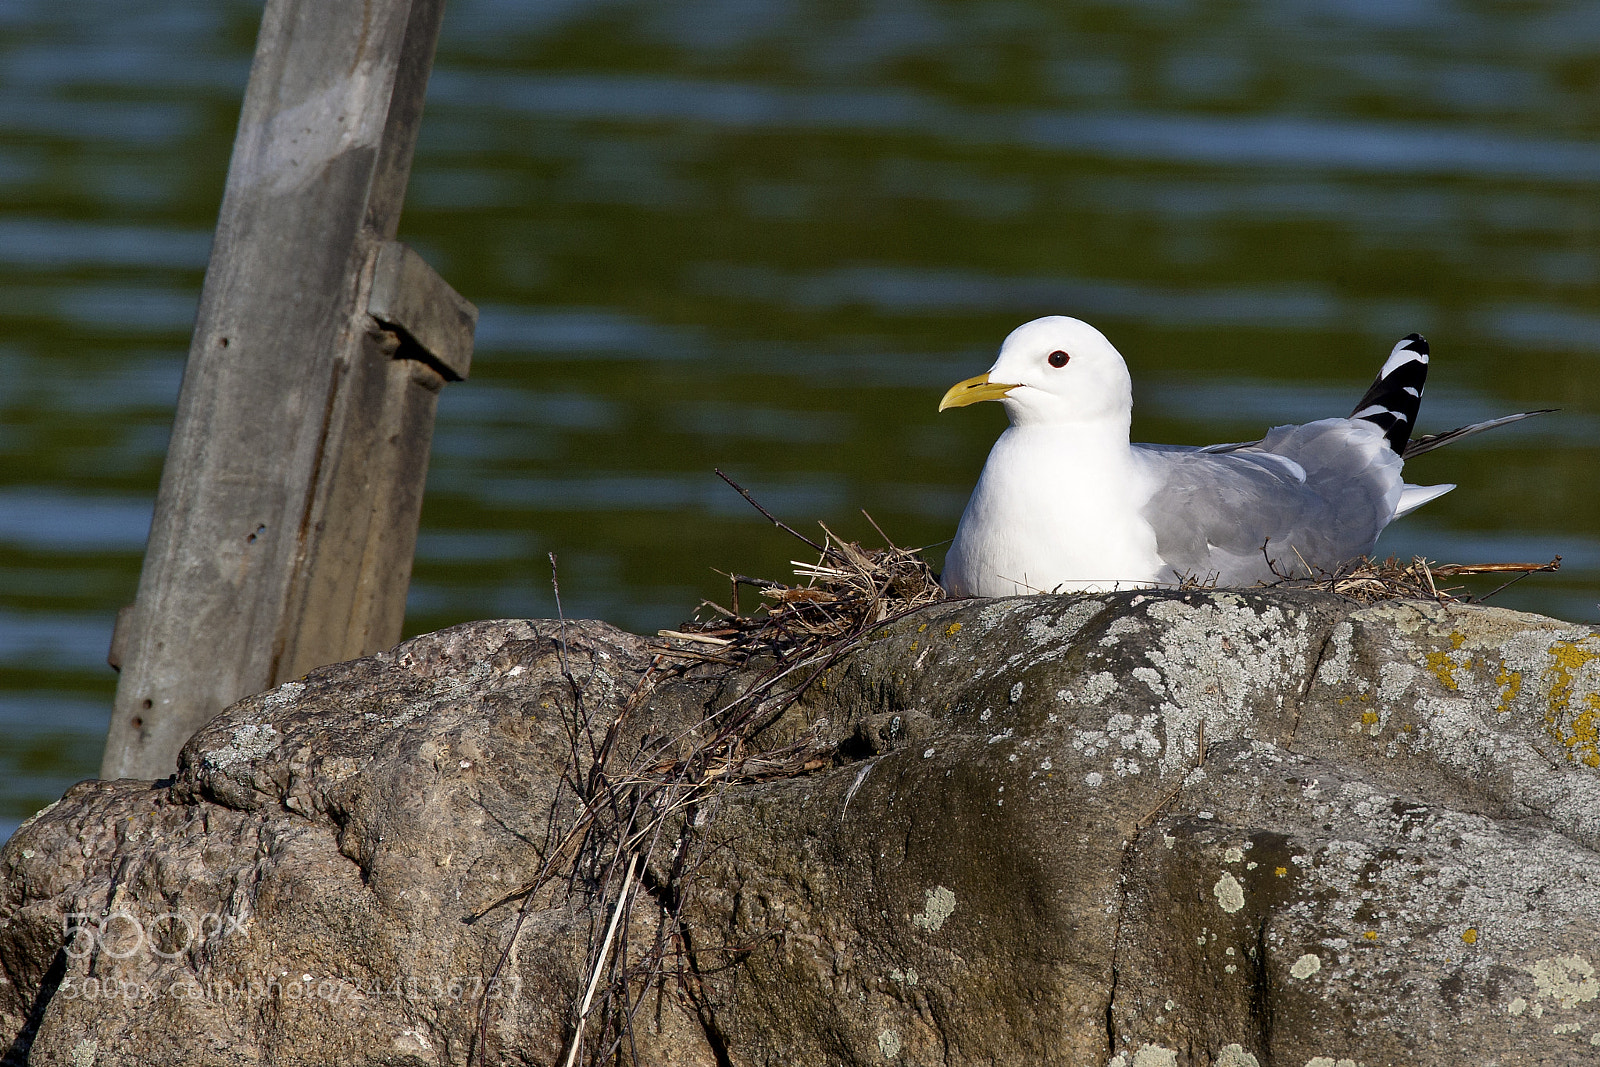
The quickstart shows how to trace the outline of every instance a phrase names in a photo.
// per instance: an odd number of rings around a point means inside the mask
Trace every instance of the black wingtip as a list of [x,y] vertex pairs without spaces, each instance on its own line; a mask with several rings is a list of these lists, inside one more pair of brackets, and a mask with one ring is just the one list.
[[1386,441],[1394,452],[1404,454],[1419,408],[1429,362],[1429,345],[1421,333],[1411,333],[1395,344],[1375,381],[1352,411],[1350,418],[1372,422],[1383,430]]

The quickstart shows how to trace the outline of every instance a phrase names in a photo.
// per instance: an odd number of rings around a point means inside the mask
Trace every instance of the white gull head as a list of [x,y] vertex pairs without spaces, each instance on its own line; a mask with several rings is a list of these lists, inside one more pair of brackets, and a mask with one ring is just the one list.
[[1096,422],[1109,419],[1126,427],[1132,415],[1132,381],[1122,356],[1100,331],[1080,320],[1064,316],[1047,316],[1017,327],[1003,342],[997,359],[987,374],[963,382],[948,390],[940,410],[992,399],[1001,400],[1012,423],[1017,426]]

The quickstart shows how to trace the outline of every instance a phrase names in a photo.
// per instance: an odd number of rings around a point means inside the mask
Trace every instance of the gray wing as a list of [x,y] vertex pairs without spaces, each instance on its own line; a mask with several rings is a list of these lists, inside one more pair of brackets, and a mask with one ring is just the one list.
[[1223,585],[1248,585],[1290,575],[1303,576],[1331,571],[1341,562],[1368,552],[1395,512],[1402,486],[1400,457],[1387,447],[1381,429],[1364,420],[1328,419],[1303,425],[1276,427],[1260,442],[1196,449],[1135,445],[1135,452],[1158,485],[1142,514],[1155,530],[1158,552],[1170,570],[1169,581],[1190,577]]

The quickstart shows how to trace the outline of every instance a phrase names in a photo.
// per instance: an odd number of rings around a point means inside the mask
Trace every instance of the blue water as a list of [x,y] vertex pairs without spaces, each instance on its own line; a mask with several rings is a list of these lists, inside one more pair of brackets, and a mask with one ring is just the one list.
[[[444,391],[406,632],[482,617],[554,614],[547,553],[556,552],[565,610],[644,631],[675,624],[724,587],[712,568],[785,577],[794,548],[709,472],[723,466],[797,527],[820,518],[849,536],[870,537],[862,507],[903,543],[935,545],[950,535],[1000,412],[934,413],[945,386],[983,370],[1009,328],[1041,313],[1074,313],[1100,325],[1127,355],[1136,379],[1136,436],[1196,444],[1347,411],[1398,336],[1420,329],[1435,345],[1423,431],[1535,406],[1563,411],[1420,459],[1412,477],[1461,487],[1386,533],[1379,550],[1456,562],[1564,559],[1562,572],[1521,581],[1497,603],[1600,622],[1600,245],[1600,8],[1581,3],[1124,1],[1108,3],[684,0],[674,3],[451,0],[401,234],[482,310],[472,380]],[[232,0],[0,0],[0,836],[96,766],[115,677],[103,661],[115,611],[132,597],[261,6]]]

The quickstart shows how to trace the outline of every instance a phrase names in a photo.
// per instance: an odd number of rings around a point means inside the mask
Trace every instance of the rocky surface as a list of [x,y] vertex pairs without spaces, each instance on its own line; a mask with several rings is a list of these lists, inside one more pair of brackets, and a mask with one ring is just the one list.
[[[1267,592],[1053,596],[943,603],[883,626],[755,738],[748,754],[795,745],[822,755],[807,773],[729,783],[682,810],[625,912],[629,954],[670,933],[684,950],[638,1011],[620,1055],[647,1064],[1040,1064],[1370,1067],[1387,1064],[1568,1064],[1600,1057],[1600,633],[1553,620],[1483,607],[1395,601],[1363,608],[1326,594]],[[651,663],[646,641],[599,624],[496,622],[458,626],[240,702],[191,740],[172,781],[84,783],[22,828],[0,854],[0,1042],[11,1064],[358,1064],[563,1063],[591,954],[613,917],[595,885],[559,880],[470,924],[462,920],[561,859],[590,740],[570,731],[574,684],[592,710],[624,705]],[[663,678],[631,712],[618,744],[685,735],[744,689],[754,671]]]

